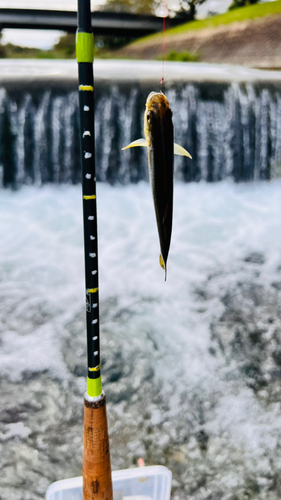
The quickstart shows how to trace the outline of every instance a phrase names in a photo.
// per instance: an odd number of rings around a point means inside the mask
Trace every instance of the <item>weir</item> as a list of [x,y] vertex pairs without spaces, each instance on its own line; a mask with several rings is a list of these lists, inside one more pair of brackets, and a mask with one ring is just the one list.
[[[265,180],[280,176],[281,168],[281,87],[279,82],[259,81],[202,81],[190,76],[167,80],[165,92],[172,108],[175,131],[175,140],[191,153],[193,160],[188,162],[182,157],[175,157],[175,178],[185,182],[205,180],[213,183],[230,177],[236,181]],[[75,80],[68,74],[61,80],[42,75],[31,80],[24,78],[16,80],[7,76],[0,84],[0,153],[1,185],[15,187],[25,184],[64,183],[80,183],[78,128],[78,100]],[[122,147],[143,135],[143,115],[146,98],[150,90],[158,90],[159,85],[138,77],[130,81],[110,75],[108,79],[96,78],[95,99],[95,120],[97,181],[125,184],[148,180],[146,148],[137,148],[122,152]]]

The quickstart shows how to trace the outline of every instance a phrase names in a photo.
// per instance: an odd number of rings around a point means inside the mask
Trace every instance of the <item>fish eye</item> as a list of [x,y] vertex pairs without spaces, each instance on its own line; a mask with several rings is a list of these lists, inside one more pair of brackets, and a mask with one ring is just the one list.
[[153,112],[149,111],[147,113],[147,120],[150,125],[152,121],[152,113]]

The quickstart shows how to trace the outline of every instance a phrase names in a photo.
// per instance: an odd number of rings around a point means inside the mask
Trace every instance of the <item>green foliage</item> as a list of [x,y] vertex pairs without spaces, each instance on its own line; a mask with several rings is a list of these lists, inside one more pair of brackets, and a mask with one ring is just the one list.
[[185,12],[189,14],[190,19],[192,20],[195,18],[196,10],[197,6],[202,4],[205,3],[206,0],[180,0],[180,8],[178,12],[181,13]]
[[185,51],[178,52],[174,50],[172,50],[165,56],[165,60],[170,61],[189,62],[195,62],[199,61],[199,54],[195,53],[192,53]]
[[109,50],[115,50],[119,49],[132,42],[137,39],[135,38],[137,37],[120,36],[100,35],[96,35],[95,38],[95,55],[99,55]]
[[[122,12],[127,12],[139,14],[155,14],[160,11],[163,7],[163,0],[107,0],[103,9],[103,10],[107,11]],[[166,9],[168,13],[188,14],[189,19],[193,19],[196,13],[197,6],[207,1],[208,0],[180,0],[174,5],[170,5],[166,3]]]
[[5,46],[2,46],[0,43],[0,58],[4,58],[7,57]]
[[244,6],[255,4],[259,2],[259,0],[233,0],[233,1],[228,10],[233,10],[240,7],[246,7]]
[[51,51],[45,51],[38,49],[34,48],[24,47],[18,46],[11,43],[9,43],[5,45],[0,45],[0,58],[34,58],[47,57],[45,58],[51,57]]
[[103,58],[103,59],[115,57],[114,52],[123,47],[131,43],[137,39],[137,37],[122,36],[104,35],[95,35],[94,39],[95,53],[95,58]]
[[105,11],[122,12],[127,12],[139,14],[154,14],[156,9],[162,4],[162,0],[137,0],[139,1],[133,0],[107,0],[103,10]]
[[53,51],[52,50],[46,51],[41,50],[39,51],[38,51],[35,57],[38,59],[61,59],[65,57],[61,56],[60,56]]
[[1,40],[3,35],[1,31],[0,32],[0,58],[2,58],[6,57],[6,51],[4,46],[2,45],[1,44]]
[[57,44],[54,45],[54,51],[61,55],[62,57],[69,58],[75,57],[75,34],[69,33],[65,33],[67,34],[62,35],[59,40]]
[[37,49],[25,47],[18,46],[11,43],[2,46],[0,46],[0,57],[3,58],[3,57],[8,58],[35,58],[39,49]]

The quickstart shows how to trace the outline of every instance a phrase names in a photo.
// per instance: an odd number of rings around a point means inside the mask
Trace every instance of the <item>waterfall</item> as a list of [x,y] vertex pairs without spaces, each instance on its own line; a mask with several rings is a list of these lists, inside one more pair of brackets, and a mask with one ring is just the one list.
[[[214,182],[230,177],[237,181],[262,180],[280,176],[281,162],[281,90],[272,84],[250,83],[217,84],[213,83],[179,83],[170,86],[165,92],[172,108],[175,133],[175,141],[187,149],[193,157],[192,161],[182,157],[175,157],[175,177],[185,182],[204,180]],[[42,82],[40,87],[31,90],[25,86],[20,90],[10,91],[8,83],[0,88],[0,181],[3,186],[17,187],[23,184],[62,183],[80,183],[78,100],[77,90],[68,86],[47,89]],[[121,152],[125,145],[143,135],[143,114],[146,97],[152,89],[148,84],[97,83],[95,95],[95,134],[97,179],[104,182],[129,184],[148,179],[146,151],[143,147]]]

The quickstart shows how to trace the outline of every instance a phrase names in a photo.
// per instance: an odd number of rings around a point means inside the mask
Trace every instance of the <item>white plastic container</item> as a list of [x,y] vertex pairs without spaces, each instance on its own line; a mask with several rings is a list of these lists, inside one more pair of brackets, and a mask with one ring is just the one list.
[[[113,500],[170,500],[172,474],[165,466],[151,466],[149,467],[142,467],[117,471],[112,471],[113,489]],[[82,477],[67,479],[58,481],[49,486],[46,495],[46,500],[83,500],[82,489]]]

